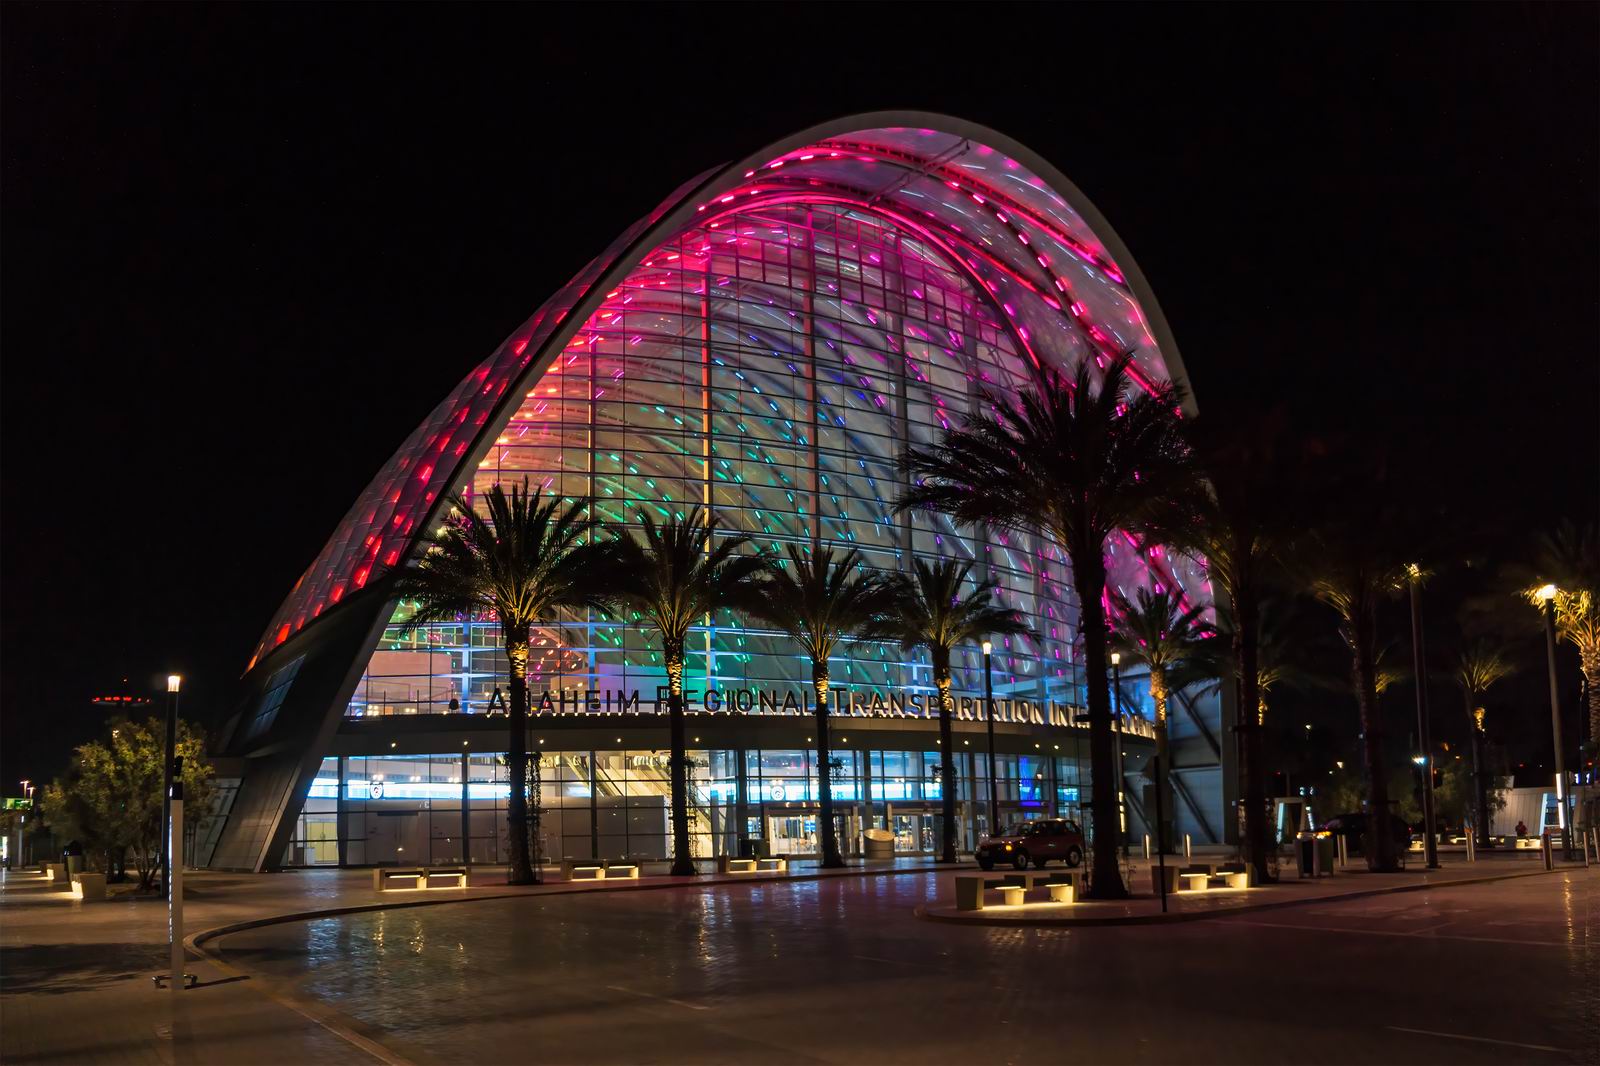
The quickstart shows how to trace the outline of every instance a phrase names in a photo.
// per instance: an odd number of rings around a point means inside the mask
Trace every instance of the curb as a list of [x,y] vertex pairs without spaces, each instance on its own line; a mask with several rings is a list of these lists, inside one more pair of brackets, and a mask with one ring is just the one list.
[[843,878],[937,872],[963,868],[931,864],[885,869],[863,869],[832,873],[788,874],[755,878],[708,875],[708,879],[607,885],[603,882],[568,887],[542,892],[501,892],[456,898],[401,900],[286,913],[241,921],[197,931],[184,938],[185,949],[228,976],[252,980],[261,993],[388,1066],[415,1066],[412,1062],[379,1042],[362,1023],[313,999],[305,997],[282,986],[278,981],[242,969],[227,962],[220,947],[208,949],[202,945],[238,932],[280,924],[375,911],[461,904],[490,900],[523,899],[591,893],[700,888],[710,886],[804,882]]
[[185,937],[185,945],[205,957],[200,944],[235,933],[276,924],[384,910],[395,910],[509,899],[534,899],[549,896],[666,890],[739,885],[807,882],[849,877],[890,876],[916,873],[921,874],[960,870],[966,867],[928,864],[885,869],[848,869],[843,872],[786,874],[762,877],[737,877],[725,875],[708,875],[702,880],[641,880],[625,884],[600,881],[579,885],[573,882],[556,882],[552,890],[537,892],[502,891],[485,894],[444,898],[385,901],[286,913],[245,920],[198,931]]
[[1446,883],[1428,883],[1396,885],[1307,898],[1271,901],[1212,910],[1158,914],[1053,919],[1003,916],[981,917],[958,917],[952,914],[930,913],[923,904],[913,908],[913,916],[921,920],[945,924],[996,927],[1058,928],[1062,929],[1113,926],[1159,925],[1210,920],[1248,913],[1321,903],[1332,903],[1387,894],[1442,889],[1569,872],[1567,867],[1453,880]]

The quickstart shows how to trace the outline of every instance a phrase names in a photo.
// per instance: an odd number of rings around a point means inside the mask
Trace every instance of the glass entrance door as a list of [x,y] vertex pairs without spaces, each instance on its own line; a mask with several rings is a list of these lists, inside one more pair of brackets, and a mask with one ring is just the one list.
[[894,834],[894,849],[897,854],[932,854],[935,849],[935,828],[936,814],[917,811],[907,812],[895,809],[891,829]]
[[[766,820],[766,837],[771,855],[821,856],[821,844],[818,826],[820,811],[816,809],[786,809],[782,814],[768,814]],[[848,857],[860,854],[860,831],[862,827],[859,815],[854,808],[835,809],[834,822],[836,843],[842,856]]]
[[767,837],[770,854],[776,856],[809,856],[818,854],[818,846],[816,826],[817,813],[812,811],[787,811],[782,814],[769,814],[767,818]]

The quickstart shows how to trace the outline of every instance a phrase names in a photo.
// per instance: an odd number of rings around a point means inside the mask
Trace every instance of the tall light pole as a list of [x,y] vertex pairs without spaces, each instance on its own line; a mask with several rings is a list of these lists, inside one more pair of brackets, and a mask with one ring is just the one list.
[[1534,598],[1543,608],[1547,642],[1548,679],[1552,721],[1558,807],[1561,821],[1564,855],[1571,852],[1570,825],[1570,813],[1567,806],[1561,718],[1556,661],[1555,601],[1559,591],[1554,584],[1546,584],[1535,591]]
[[171,827],[173,774],[176,743],[176,729],[181,675],[171,674],[167,679],[168,696],[165,729],[162,828],[161,843],[162,877],[162,890],[170,899],[171,891]]
[[1418,731],[1423,753],[1423,816],[1425,865],[1429,870],[1439,867],[1435,831],[1431,731],[1429,719],[1427,676],[1425,662],[1425,650],[1420,607],[1420,590],[1423,574],[1418,564],[1412,563],[1405,566],[1409,591],[1413,653],[1413,669],[1416,685]]
[[982,645],[985,687],[985,704],[987,731],[987,759],[989,802],[989,826],[991,835],[999,835],[994,726],[994,704],[992,690],[992,641],[985,640]]
[[1113,689],[1116,730],[1116,753],[1115,765],[1117,777],[1116,782],[1119,812],[1119,821],[1118,830],[1122,838],[1124,858],[1128,856],[1129,846],[1128,835],[1122,823],[1126,816],[1122,760],[1122,716],[1120,680],[1120,652],[1113,651],[1110,656],[1113,670]]

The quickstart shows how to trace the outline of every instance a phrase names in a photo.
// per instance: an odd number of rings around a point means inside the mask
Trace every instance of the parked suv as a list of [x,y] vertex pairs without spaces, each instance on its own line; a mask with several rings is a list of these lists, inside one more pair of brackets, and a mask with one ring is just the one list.
[[1008,863],[1017,869],[1025,869],[1030,862],[1042,869],[1050,860],[1060,860],[1070,867],[1077,867],[1083,860],[1085,841],[1082,830],[1076,822],[1064,819],[1031,820],[1011,827],[998,836],[982,838],[976,850],[977,861],[984,870],[992,870],[999,863]]
[[[1323,822],[1322,831],[1347,838],[1352,854],[1362,854],[1361,841],[1368,828],[1368,814],[1364,812],[1354,812],[1337,815]],[[1391,812],[1388,819],[1391,838],[1403,856],[1414,837],[1408,824],[1396,814]]]

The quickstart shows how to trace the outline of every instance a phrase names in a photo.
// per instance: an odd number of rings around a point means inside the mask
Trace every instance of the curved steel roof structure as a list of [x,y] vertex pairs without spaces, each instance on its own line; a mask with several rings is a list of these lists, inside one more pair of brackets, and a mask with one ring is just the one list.
[[1158,304],[1127,249],[1087,198],[1055,168],[1021,145],[990,129],[951,117],[915,112],[879,112],[823,123],[689,181],[615,240],[474,369],[405,441],[360,496],[277,612],[255,650],[247,671],[411,552],[448,491],[481,464],[532,382],[540,378],[625,279],[639,271],[671,271],[670,263],[653,263],[652,252],[692,227],[715,229],[720,216],[790,203],[831,204],[880,218],[937,250],[987,295],[1014,343],[1035,365],[1061,367],[1132,351],[1140,381],[1185,380],[1181,360]]
[[[1002,641],[993,662],[996,697],[1072,706],[1083,677],[1070,572],[1060,547],[1035,534],[958,530],[945,515],[893,511],[904,477],[895,460],[996,396],[1029,389],[1038,371],[1132,353],[1134,378],[1147,388],[1185,375],[1160,309],[1128,251],[1085,197],[1052,166],[997,132],[944,116],[898,112],[850,116],[803,131],[685,184],[613,242],[482,361],[410,435],[363,492],[273,618],[246,668],[244,706],[224,750],[246,765],[213,860],[218,867],[260,869],[278,862],[324,754],[358,738],[429,726],[417,714],[483,729],[504,673],[490,619],[407,631],[408,605],[391,603],[382,574],[407,562],[449,496],[524,477],[567,498],[584,498],[614,529],[702,504],[716,513],[719,533],[749,534],[768,547],[816,541],[859,548],[867,566],[902,570],[913,557],[959,556],[1030,620],[1031,634]],[[659,651],[638,625],[592,613],[555,619],[536,636],[530,681],[550,693],[649,691],[659,685]],[[795,648],[779,635],[728,617],[698,628],[691,671],[705,692],[779,690],[802,675]],[[860,642],[839,653],[836,687],[905,698],[932,689],[927,664],[892,645]],[[1202,840],[1222,818],[1217,708],[1186,705],[1181,740],[1196,797],[1186,798]],[[1107,547],[1111,588],[1155,584],[1209,601],[1203,570],[1121,536]],[[964,648],[952,665],[958,690],[981,686],[982,658]]]

